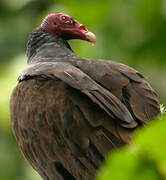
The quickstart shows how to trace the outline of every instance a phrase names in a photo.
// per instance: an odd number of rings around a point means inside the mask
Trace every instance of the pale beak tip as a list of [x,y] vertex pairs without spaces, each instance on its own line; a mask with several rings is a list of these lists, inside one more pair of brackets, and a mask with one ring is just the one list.
[[96,37],[92,32],[88,32],[87,31],[86,36],[87,41],[91,42],[93,46],[94,45],[96,44]]

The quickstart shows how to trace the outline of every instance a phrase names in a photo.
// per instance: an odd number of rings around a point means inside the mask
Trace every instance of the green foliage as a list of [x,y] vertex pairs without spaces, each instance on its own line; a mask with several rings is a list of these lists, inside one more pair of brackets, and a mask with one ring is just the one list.
[[138,131],[133,139],[131,144],[120,150],[116,152],[111,153],[108,158],[105,164],[102,168],[98,176],[97,180],[106,180],[110,179],[123,180],[160,180],[166,179],[166,140],[165,142],[166,136],[166,116],[161,117],[163,118],[157,120],[145,128]]
[[1,83],[0,92],[1,96],[0,99],[0,168],[0,179],[5,180],[20,180],[25,179],[23,180],[36,179],[34,180],[40,179],[38,175],[35,176],[36,172],[33,172],[32,168],[26,168],[28,167],[16,143],[14,136],[13,136],[9,118],[9,101],[11,93],[17,82],[17,78],[22,70],[25,68],[25,55],[21,55],[12,60],[14,61],[10,63],[4,68],[0,68],[0,85]]
[[7,67],[2,69],[0,68],[1,73],[0,74],[0,83],[2,88],[1,89],[1,94],[4,96],[1,96],[0,101],[0,115],[1,113],[0,120],[0,128],[6,131],[10,130],[9,127],[10,127],[9,114],[9,102],[10,96],[14,87],[15,87],[17,83],[17,79],[21,71],[24,69],[25,65],[25,56],[23,55],[19,55],[21,56],[17,56],[16,59],[13,59],[13,62],[9,64],[8,65]]

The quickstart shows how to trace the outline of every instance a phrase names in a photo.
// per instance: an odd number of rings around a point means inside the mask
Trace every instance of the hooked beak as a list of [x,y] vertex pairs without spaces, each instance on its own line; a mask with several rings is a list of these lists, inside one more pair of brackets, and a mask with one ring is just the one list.
[[96,43],[96,37],[93,33],[88,31],[85,35],[87,40],[88,41],[92,43],[94,46]]
[[84,36],[85,34],[85,39],[83,39],[92,43],[94,46],[96,43],[96,37],[94,33],[93,35],[93,33],[88,31],[85,26],[84,27],[81,23],[79,27],[79,28],[82,32],[83,30]]

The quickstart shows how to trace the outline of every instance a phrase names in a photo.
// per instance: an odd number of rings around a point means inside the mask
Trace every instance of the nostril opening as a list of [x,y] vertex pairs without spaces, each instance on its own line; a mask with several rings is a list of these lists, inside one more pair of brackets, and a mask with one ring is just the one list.
[[88,31],[85,26],[81,25],[80,25],[79,29],[81,30]]

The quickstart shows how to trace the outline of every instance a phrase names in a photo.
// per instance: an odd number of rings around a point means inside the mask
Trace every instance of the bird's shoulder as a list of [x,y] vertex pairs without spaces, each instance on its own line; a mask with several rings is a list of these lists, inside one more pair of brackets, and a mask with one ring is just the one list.
[[134,117],[134,119],[138,119],[145,123],[152,119],[161,114],[159,101],[157,95],[155,91],[151,86],[147,78],[144,77],[141,73],[136,70],[135,69],[123,64],[116,62],[112,61],[100,60],[93,60],[78,58],[76,59],[71,61],[76,67],[80,69],[85,73],[87,74],[94,80],[103,87],[108,90],[122,102],[128,108],[130,112]]
[[147,122],[160,114],[160,106],[157,95],[150,85],[147,79],[140,73],[134,69],[126,65],[119,63],[111,61],[101,60],[92,60],[75,56],[71,57],[59,59],[55,59],[50,62],[43,62],[32,64],[20,75],[20,80],[34,76],[38,76],[46,78],[53,78],[53,76],[60,79],[72,87],[77,89],[85,93],[85,91],[88,93],[98,89],[103,88],[108,91],[115,97],[119,99],[127,108],[134,117],[134,119],[138,119],[142,122]]

